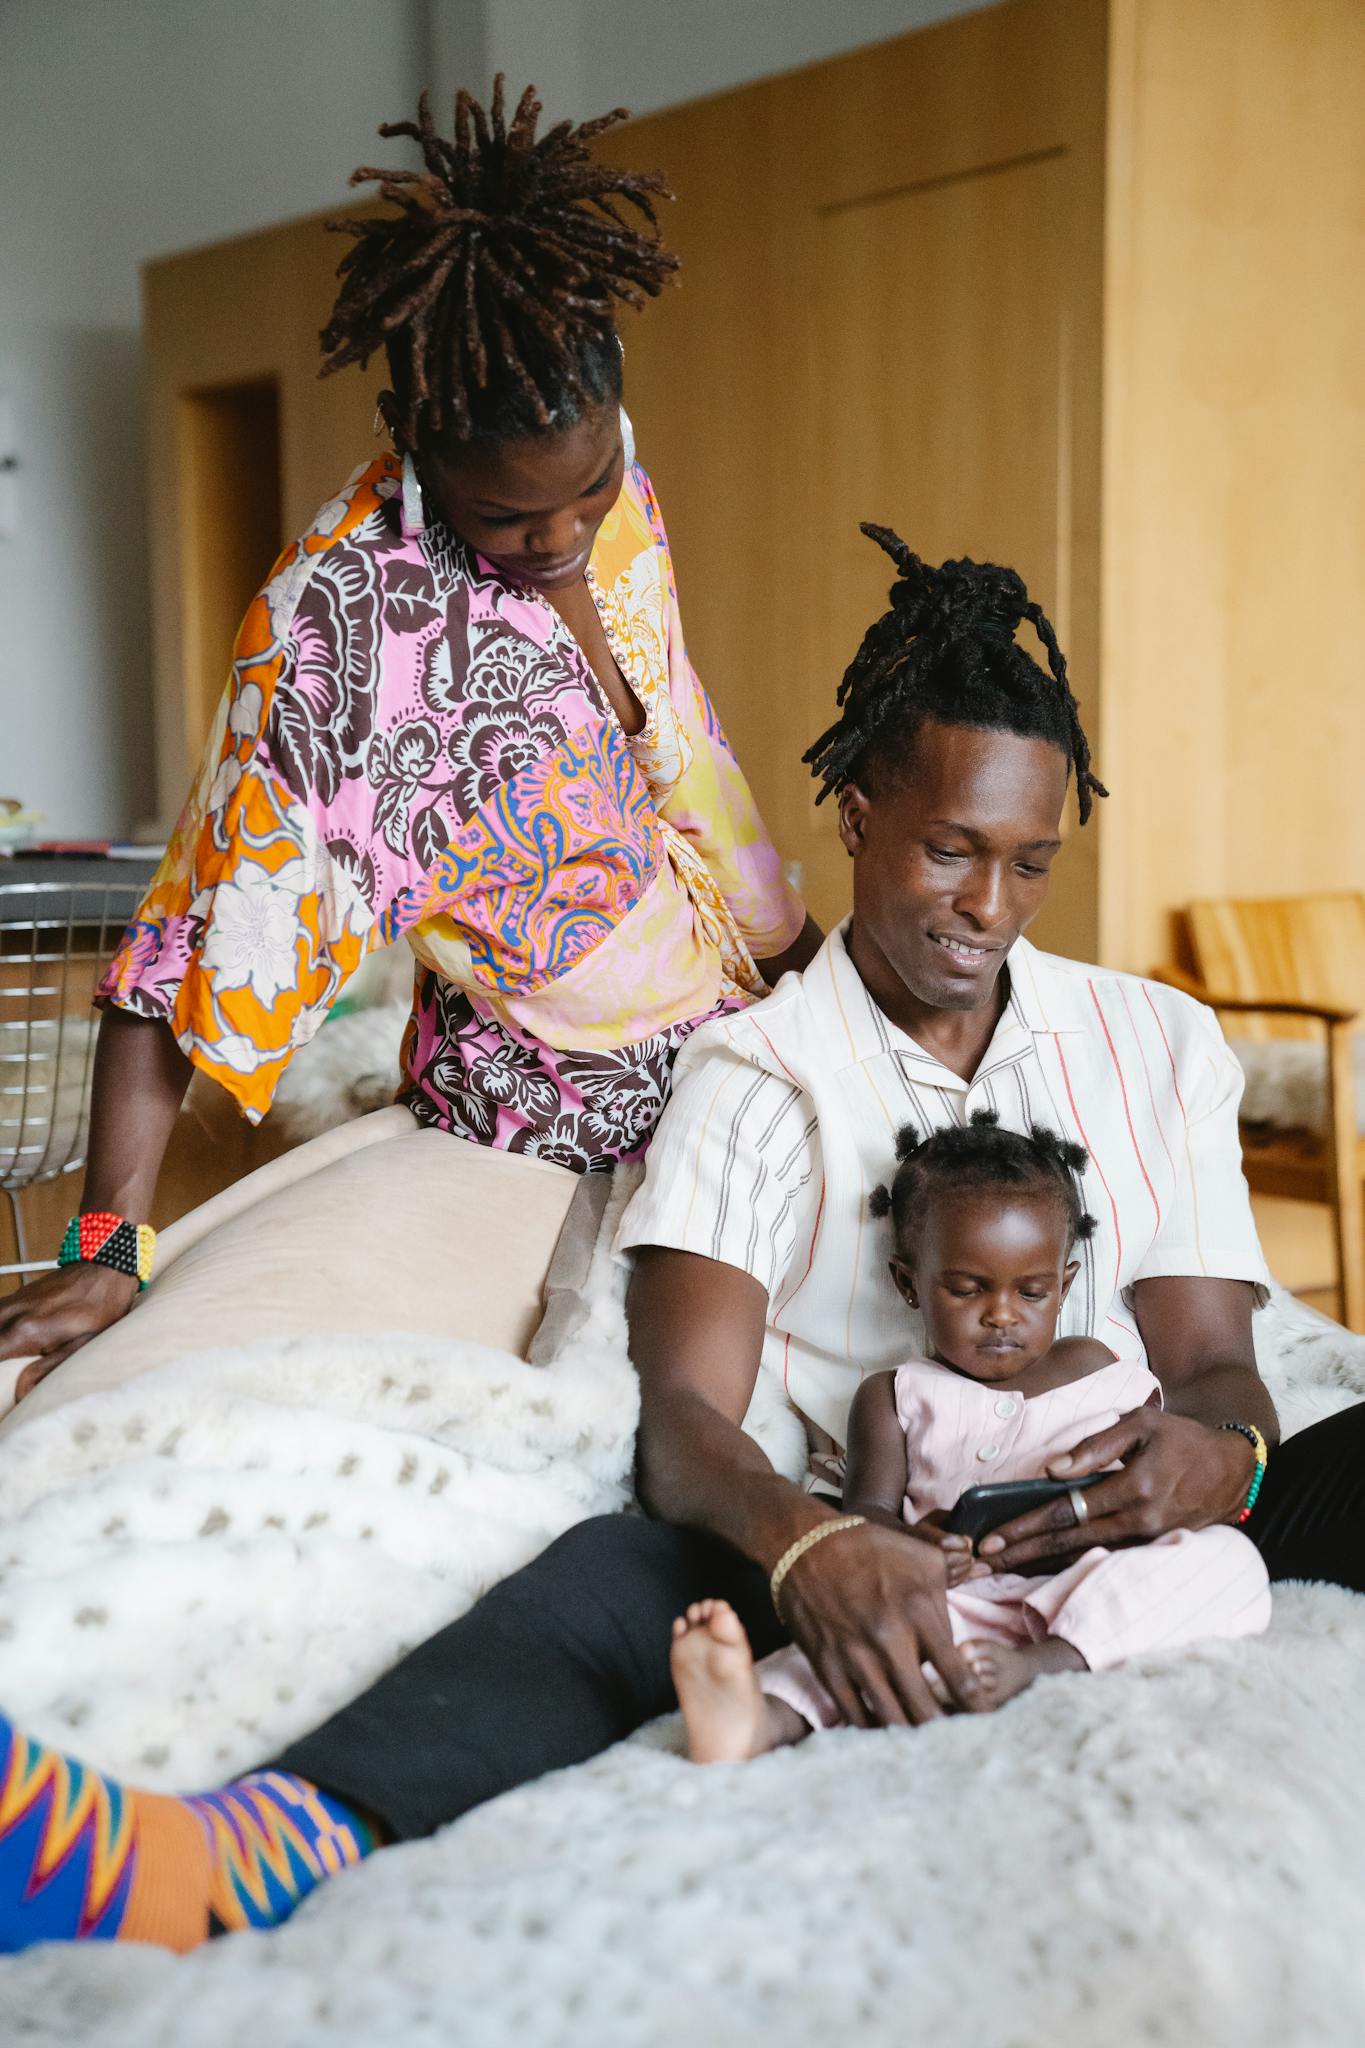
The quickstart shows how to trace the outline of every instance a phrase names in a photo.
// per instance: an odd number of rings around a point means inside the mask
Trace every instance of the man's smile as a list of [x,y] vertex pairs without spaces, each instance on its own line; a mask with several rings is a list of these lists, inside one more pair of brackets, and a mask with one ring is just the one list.
[[946,953],[958,965],[973,971],[988,964],[1005,950],[998,944],[972,940],[956,935],[930,933],[931,941]]

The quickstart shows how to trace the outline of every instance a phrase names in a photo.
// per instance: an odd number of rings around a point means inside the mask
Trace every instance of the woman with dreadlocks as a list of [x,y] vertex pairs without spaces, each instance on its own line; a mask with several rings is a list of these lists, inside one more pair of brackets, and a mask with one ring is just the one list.
[[385,353],[391,379],[378,404],[394,446],[359,471],[281,558],[239,631],[230,682],[197,784],[161,868],[107,975],[85,1211],[68,1234],[62,1270],[27,1289],[0,1312],[0,1357],[36,1351],[20,1392],[127,1307],[151,1256],[147,1217],[163,1148],[193,1065],[217,1079],[254,1123],[266,1114],[281,1074],[367,952],[406,938],[418,962],[401,1097],[424,1124],[582,1171],[640,1156],[663,1106],[674,1051],[701,1018],[748,1003],[817,944],[686,654],[666,534],[624,412],[616,311],[658,294],[677,268],[654,221],[663,178],[594,163],[589,143],[625,114],[536,134],[540,104],[529,87],[508,121],[499,77],[489,110],[460,93],[453,142],[436,131],[425,95],[417,119],[380,128],[418,142],[422,169],[356,171],[352,183],[377,181],[391,213],[335,223],[353,238],[323,342],[325,372]]

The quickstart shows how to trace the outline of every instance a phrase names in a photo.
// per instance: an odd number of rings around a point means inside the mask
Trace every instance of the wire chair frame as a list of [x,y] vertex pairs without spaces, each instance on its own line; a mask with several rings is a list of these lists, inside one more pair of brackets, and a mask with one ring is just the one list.
[[97,1021],[91,1000],[96,979],[146,892],[143,881],[0,882],[0,1190],[8,1199],[19,1263],[0,1265],[0,1277],[50,1270],[56,1262],[31,1258],[19,1195],[24,1189],[82,1170],[86,1162]]

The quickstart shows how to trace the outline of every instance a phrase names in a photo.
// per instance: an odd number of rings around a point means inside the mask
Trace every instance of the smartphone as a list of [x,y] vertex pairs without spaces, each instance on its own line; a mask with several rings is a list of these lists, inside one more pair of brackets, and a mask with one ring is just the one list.
[[972,1487],[963,1492],[954,1507],[947,1524],[949,1533],[968,1535],[974,1546],[988,1533],[1016,1517],[1068,1494],[1075,1488],[1084,1489],[1094,1485],[1108,1474],[1096,1473],[1073,1480],[1036,1479],[996,1483]]

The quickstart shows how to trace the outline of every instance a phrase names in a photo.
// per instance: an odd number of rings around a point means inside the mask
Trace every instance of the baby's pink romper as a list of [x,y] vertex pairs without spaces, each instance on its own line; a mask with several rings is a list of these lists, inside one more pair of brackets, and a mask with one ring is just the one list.
[[[1142,1546],[1110,1550],[1096,1546],[1054,1576],[997,1575],[949,1589],[947,1599],[954,1640],[985,1639],[1018,1644],[1056,1635],[1073,1645],[1096,1671],[1138,1654],[1213,1637],[1229,1638],[1263,1632],[1271,1615],[1268,1573],[1253,1543],[1235,1527],[1217,1525],[1196,1531],[1176,1530]],[[1145,1365],[1119,1360],[1061,1388],[1028,1398],[974,1381],[932,1361],[915,1358],[895,1370],[895,1402],[909,1452],[909,1481],[902,1512],[908,1525],[936,1509],[950,1510],[965,1489],[974,1485],[1045,1476],[1046,1462],[1160,1395],[1159,1384]],[[763,1691],[792,1705],[815,1728],[841,1725],[842,1716],[801,1652],[793,1645],[760,1662],[758,1672]]]

